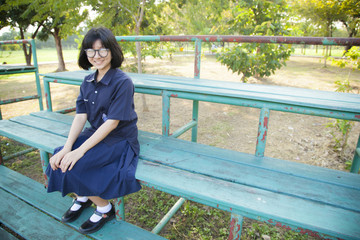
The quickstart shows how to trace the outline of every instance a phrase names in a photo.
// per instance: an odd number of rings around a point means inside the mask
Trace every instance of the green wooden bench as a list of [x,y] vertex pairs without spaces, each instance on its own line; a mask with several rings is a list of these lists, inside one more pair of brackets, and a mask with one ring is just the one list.
[[[360,141],[358,141],[350,173],[271,158],[265,156],[266,139],[271,110],[278,111],[360,121],[360,96],[356,95],[294,88],[234,83],[180,77],[129,73],[134,82],[136,92],[161,96],[163,105],[162,114],[162,135],[140,131],[139,136],[141,147],[140,157],[136,177],[142,184],[181,197],[179,201],[171,212],[175,211],[185,199],[230,212],[231,216],[229,239],[240,239],[243,216],[313,236],[334,239],[360,239],[360,175],[356,174],[360,166]],[[260,109],[259,124],[255,154],[248,154],[204,145],[197,143],[198,101],[203,101],[249,107]],[[43,74],[44,88],[47,104],[48,112],[36,112],[28,115],[0,121],[0,135],[13,139],[39,149],[44,169],[48,160],[48,153],[52,153],[54,148],[64,143],[72,120],[71,116],[52,112],[50,82],[75,85],[80,85],[88,71]],[[48,214],[58,220],[69,205],[70,198],[62,199],[55,195],[60,209],[41,209],[42,203],[53,195],[46,194],[42,186],[0,165],[2,194],[8,194],[37,210],[36,215]],[[101,239],[150,239],[159,237],[125,222],[123,201],[119,198],[116,202],[118,222],[114,221],[90,237]],[[188,124],[174,131],[170,131],[170,106],[171,98],[193,99],[193,115]],[[26,226],[13,223],[18,217],[10,218],[6,215],[1,215],[1,222],[19,234],[32,229],[32,225]],[[175,138],[192,128],[192,142]],[[206,37],[192,37],[196,42],[196,52],[201,53],[201,43]],[[67,231],[73,232],[75,237],[78,233],[69,227],[77,228],[79,225],[64,225]],[[200,62],[195,61],[195,78],[199,77]],[[152,231],[158,233],[166,221],[163,221]],[[118,236],[123,229],[127,230],[125,235]],[[145,42],[155,37],[144,37]],[[136,41],[142,37],[131,37]],[[40,197],[34,197],[34,190]],[[147,237],[136,237],[140,234]],[[228,41],[235,41],[233,37]]]
[[[360,175],[266,157],[264,155],[267,129],[269,120],[269,111],[273,109],[298,113],[359,120],[360,112],[360,96],[352,94],[345,94],[293,88],[254,85],[190,79],[178,77],[130,74],[133,79],[137,92],[163,95],[164,136],[141,131],[139,138],[141,146],[140,159],[136,176],[142,184],[183,198],[233,213],[229,239],[235,239],[240,235],[242,216],[259,220],[314,236],[331,236],[347,239],[360,239]],[[171,133],[169,129],[170,110],[170,97],[201,100],[261,108],[258,146],[254,155],[218,148],[173,138],[193,124]],[[51,153],[55,147],[64,143],[72,120],[72,116],[46,111],[0,121],[0,135],[4,136],[40,149],[46,166],[47,153]],[[44,78],[45,83],[51,78],[57,83],[79,84],[81,79],[87,72],[79,72],[46,74]],[[106,227],[97,234],[110,234]],[[27,201],[32,198],[28,196],[23,198]],[[67,210],[65,206],[60,212]],[[355,160],[360,156],[356,153]],[[352,167],[357,171],[358,167]]]
[[[360,175],[275,159],[251,155],[199,144],[157,134],[140,131],[139,139],[141,146],[140,159],[136,176],[142,184],[203,204],[231,212],[234,217],[231,230],[235,235],[241,224],[235,217],[243,216],[271,223],[287,229],[293,229],[314,236],[322,236],[322,233],[345,239],[359,239],[360,233],[360,180]],[[28,237],[23,231],[30,231],[34,234],[40,230],[28,225],[26,220],[31,212],[41,210],[58,220],[70,204],[70,198],[62,199],[58,193],[47,194],[41,184],[1,166],[0,171],[1,176],[0,185],[2,189],[1,194],[7,204],[1,204],[0,218],[3,223],[16,231],[20,217],[23,228],[18,232]],[[40,149],[50,153],[54,147],[64,143],[73,117],[52,112],[38,112],[28,115],[0,121],[0,134]],[[111,238],[116,239],[132,239],[128,236],[145,232],[123,221],[118,222],[114,220],[112,224],[108,224],[102,230],[90,236],[99,239]],[[50,225],[55,228],[56,222],[49,224],[48,216],[41,214],[45,225]],[[76,228],[84,220],[82,218],[69,226]],[[12,207],[14,202],[19,202],[18,207]],[[144,238],[132,238],[135,239],[152,239],[148,236]],[[62,226],[60,234],[66,232]],[[16,216],[8,218],[16,212]],[[73,228],[67,231],[73,232]],[[130,235],[124,235],[124,231]],[[76,237],[79,233],[73,233]]]

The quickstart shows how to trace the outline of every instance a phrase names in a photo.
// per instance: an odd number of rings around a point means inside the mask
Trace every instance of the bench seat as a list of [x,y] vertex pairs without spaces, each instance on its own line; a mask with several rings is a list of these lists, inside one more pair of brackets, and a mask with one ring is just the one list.
[[[85,209],[83,214],[74,222],[66,224],[59,222],[63,213],[71,206],[72,198],[66,196],[63,198],[59,192],[47,193],[43,185],[29,178],[11,170],[3,166],[0,166],[0,190],[0,221],[18,234],[26,239],[89,239],[89,238],[73,230],[79,228],[82,223],[91,215],[93,210],[89,209]],[[89,235],[94,239],[125,239],[129,240],[136,239],[154,239],[158,240],[165,239],[124,221],[116,221],[114,218],[99,231]],[[39,209],[43,212],[39,214]]]
[[[311,112],[319,111],[330,117],[338,117],[342,118],[342,113],[338,114],[337,111],[352,113],[359,113],[360,109],[359,105],[360,97],[358,94],[354,94],[307,89],[291,87],[265,85],[259,84],[251,84],[203,79],[196,79],[184,77],[153,74],[126,73],[132,80],[135,86],[135,92],[146,93],[161,95],[159,94],[163,91],[175,92],[179,95],[171,97],[177,97],[229,104],[233,104],[240,99],[245,102],[245,106],[260,108],[265,106],[286,112],[302,113],[311,115],[315,115]],[[75,85],[81,85],[85,76],[89,75],[92,71],[79,70],[81,71],[62,72],[41,74],[45,82],[54,82]],[[355,114],[354,120],[359,120],[360,115]],[[51,92],[47,92],[49,99]]]
[[37,68],[33,66],[19,65],[0,65],[0,75],[4,75],[16,73],[20,73],[33,72],[37,71]]
[[[218,148],[146,132],[140,130],[139,137],[141,146],[140,157],[136,177],[144,185],[149,186],[174,195],[250,218],[268,222],[276,225],[317,236],[328,235],[346,239],[360,239],[360,175],[266,157],[257,157],[253,155]],[[22,116],[7,120],[0,121],[0,135],[7,137],[51,153],[55,147],[64,144],[73,118],[74,117],[51,112],[37,112],[26,116]],[[64,204],[60,212],[64,212],[69,204]]]

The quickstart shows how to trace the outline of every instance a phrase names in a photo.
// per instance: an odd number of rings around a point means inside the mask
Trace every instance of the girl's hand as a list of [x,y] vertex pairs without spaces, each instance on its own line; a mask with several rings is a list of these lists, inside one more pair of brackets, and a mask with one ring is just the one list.
[[68,170],[70,171],[74,166],[79,159],[84,155],[84,152],[82,151],[78,148],[79,149],[75,149],[75,150],[68,153],[64,156],[61,162],[60,167],[63,173],[67,171]]
[[66,154],[70,152],[72,150],[70,149],[64,148],[50,158],[49,163],[51,167],[54,171],[58,169],[60,165],[60,163]]

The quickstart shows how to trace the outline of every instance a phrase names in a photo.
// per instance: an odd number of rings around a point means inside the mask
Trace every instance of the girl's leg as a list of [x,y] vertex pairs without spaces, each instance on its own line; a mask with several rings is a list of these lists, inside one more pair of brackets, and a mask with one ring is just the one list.
[[109,203],[109,201],[96,196],[92,196],[88,197],[96,206],[103,207],[108,205]]

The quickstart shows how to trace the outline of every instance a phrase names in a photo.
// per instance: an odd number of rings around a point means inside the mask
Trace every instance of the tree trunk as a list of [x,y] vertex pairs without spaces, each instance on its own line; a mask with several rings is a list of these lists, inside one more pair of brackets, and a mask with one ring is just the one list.
[[[136,24],[136,26],[135,31],[137,35],[140,35],[140,29],[141,23],[143,19],[144,11],[145,0],[143,0],[142,3],[142,5],[140,7],[140,15],[138,20],[137,22],[135,18]],[[138,73],[141,74],[142,72],[142,61],[141,48],[141,44],[140,42],[136,42],[137,61],[138,65]],[[142,94],[143,110],[144,112],[149,111],[146,100],[145,94]]]
[[55,44],[57,52],[58,60],[58,70],[57,68],[56,72],[66,71],[65,64],[63,56],[61,41],[61,37],[59,35],[59,31],[61,31],[57,28],[55,28],[54,31],[53,35],[55,40]]
[[[27,50],[27,44],[23,43],[22,46],[23,46],[23,50],[26,62],[27,67],[28,66],[31,66],[31,59],[32,53],[32,49],[33,48],[29,47],[29,53]],[[19,27],[20,31],[21,39],[25,39],[24,32],[22,28],[23,27]]]
[[324,58],[324,68],[328,67],[327,66],[328,51],[328,47],[329,47],[327,44]]

